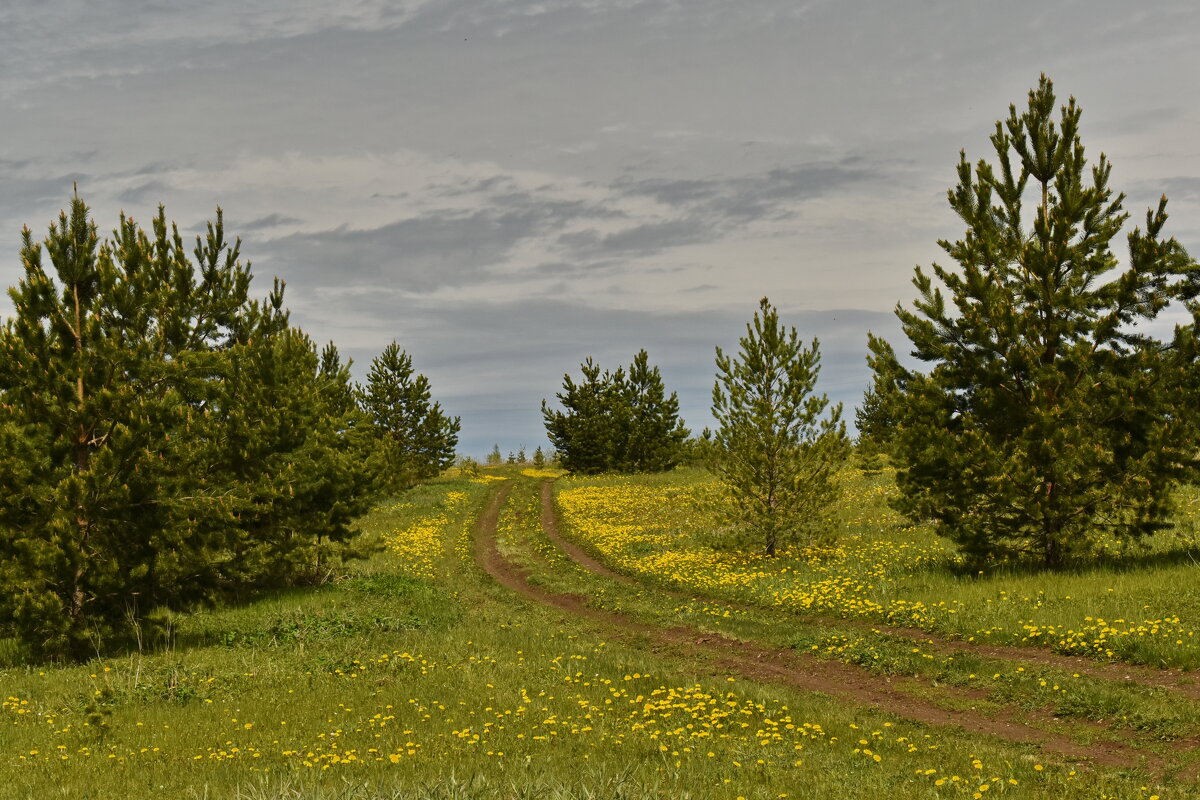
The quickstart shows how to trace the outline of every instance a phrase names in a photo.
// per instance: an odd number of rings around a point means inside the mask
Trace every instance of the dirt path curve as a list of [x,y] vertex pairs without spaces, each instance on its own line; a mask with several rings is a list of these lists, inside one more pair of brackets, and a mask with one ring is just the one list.
[[[1164,669],[1115,663],[1100,662],[1086,657],[1065,655],[1034,647],[981,644],[947,637],[916,628],[909,628],[813,614],[794,615],[813,622],[880,633],[912,641],[943,654],[967,653],[1023,664],[1050,667],[1102,680],[1133,683],[1174,692],[1200,701],[1200,685],[1193,676],[1179,669]],[[652,585],[611,569],[570,540],[563,537],[559,530],[550,480],[541,484],[541,523],[546,536],[571,559],[594,574],[637,588],[659,592],[674,598],[700,601],[737,610],[792,615],[788,612],[747,605],[715,597],[682,592]]]
[[[1111,767],[1144,767],[1156,773],[1163,767],[1161,759],[1112,740],[1082,744],[1065,736],[1044,731],[1002,714],[994,718],[967,710],[947,709],[900,690],[885,678],[881,678],[853,665],[815,659],[808,655],[729,638],[688,627],[664,629],[621,614],[588,606],[584,596],[553,592],[528,582],[528,572],[506,560],[496,547],[499,515],[512,487],[507,484],[494,495],[477,521],[474,538],[474,556],[479,566],[498,583],[531,600],[649,640],[651,646],[678,648],[692,655],[711,659],[720,667],[753,680],[781,684],[808,691],[820,692],[865,708],[873,708],[920,723],[937,726],[950,726],[1016,743],[1037,745],[1047,752]],[[968,703],[980,694],[954,687],[941,686],[937,690]]]

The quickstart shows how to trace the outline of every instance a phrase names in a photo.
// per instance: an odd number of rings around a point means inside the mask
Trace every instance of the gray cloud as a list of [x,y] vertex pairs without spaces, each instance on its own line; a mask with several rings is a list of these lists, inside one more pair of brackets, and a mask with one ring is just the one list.
[[520,193],[512,192],[517,187],[512,175],[498,174],[486,178],[462,177],[458,178],[449,185],[436,183],[429,184],[424,187],[426,193],[430,196],[442,198],[450,198],[481,194],[490,194],[500,190],[510,193],[508,197],[517,198],[523,197]]
[[[278,267],[281,274],[313,286],[344,285],[348,282],[390,281],[409,292],[428,292],[444,287],[460,286],[476,280],[501,263],[520,242],[547,236],[578,219],[597,220],[619,218],[622,213],[585,201],[563,200],[523,191],[510,191],[478,200],[487,204],[475,211],[437,209],[375,228],[355,229],[345,226],[322,232],[293,234],[261,242],[262,260]],[[511,180],[498,175],[499,180],[486,179],[460,183],[460,194],[473,196],[496,187],[510,188]]]
[[[651,255],[672,248],[715,241],[730,227],[786,216],[795,203],[818,198],[865,180],[880,180],[885,172],[858,159],[845,159],[836,163],[801,164],[730,179],[618,181],[608,188],[608,199],[564,200],[568,187],[548,185],[538,190],[520,189],[512,175],[461,177],[424,186],[425,195],[443,202],[452,198],[484,204],[474,212],[441,208],[375,228],[359,229],[344,226],[323,232],[290,234],[261,242],[259,260],[294,282],[314,286],[343,285],[348,281],[393,281],[408,292],[427,292],[469,284],[493,273],[522,242],[555,241],[561,251],[561,259],[531,266],[529,272],[563,276],[634,268],[618,259]],[[620,204],[635,197],[647,197],[666,205],[664,219],[638,222]],[[241,226],[240,231],[251,233],[295,219],[273,213]],[[141,196],[153,187],[148,184],[130,191]]]
[[1160,190],[1170,198],[1192,202],[1200,201],[1200,177],[1187,177],[1180,176],[1165,179],[1158,184]]
[[617,232],[603,235],[594,230],[561,235],[558,242],[585,255],[604,254],[642,254],[656,252],[666,248],[711,240],[718,234],[698,219],[685,218],[661,222],[640,224]]
[[159,202],[168,194],[170,187],[168,183],[163,180],[155,179],[127,189],[117,195],[117,199],[122,202],[142,206],[152,202]]
[[343,228],[312,234],[297,234],[269,241],[262,248],[266,258],[259,258],[291,281],[314,287],[343,285],[350,281],[361,284],[378,282],[412,291],[430,291],[445,286],[455,286],[475,279],[481,270],[502,260],[515,244],[535,231],[539,220],[531,213],[497,213],[485,210],[472,213],[442,212],[399,221],[382,227],[362,230]]
[[795,214],[796,204],[827,196],[865,182],[879,182],[888,179],[889,171],[881,165],[870,163],[860,155],[831,162],[813,162],[773,168],[764,172],[721,179],[667,179],[655,178],[617,181],[613,188],[632,194],[649,196],[664,204],[704,215],[710,225],[738,225],[762,219],[785,219]]
[[50,4],[27,0],[11,0],[0,8],[0,30],[5,31],[0,49],[0,64],[10,83],[143,74],[172,62],[192,66],[181,54],[195,56],[216,45],[236,43],[243,45],[310,35],[321,31],[378,29],[398,25],[410,19],[418,3],[398,3],[387,0],[348,0],[333,7],[317,0],[295,0],[283,4],[269,0],[240,0],[222,7],[167,4],[154,0],[58,0]]
[[82,172],[69,172],[43,177],[34,177],[0,173],[0,218],[22,220],[35,230],[43,229],[43,225],[49,222],[49,217],[28,219],[27,215],[37,210],[65,207],[71,196],[73,183],[85,185],[91,181],[91,176]]
[[281,226],[290,225],[301,222],[299,218],[276,213],[274,213],[257,218],[247,222],[231,225],[229,229],[241,232],[252,232]]

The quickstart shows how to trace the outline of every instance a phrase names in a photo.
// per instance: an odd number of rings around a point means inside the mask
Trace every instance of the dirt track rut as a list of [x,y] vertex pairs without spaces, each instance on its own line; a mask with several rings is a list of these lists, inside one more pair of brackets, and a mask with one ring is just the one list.
[[[1064,655],[1033,647],[1025,647],[983,644],[945,637],[921,629],[805,614],[804,619],[842,628],[852,628],[906,639],[942,654],[966,653],[1023,664],[1050,667],[1102,680],[1133,683],[1174,692],[1200,701],[1200,685],[1193,676],[1178,669],[1162,669],[1124,664],[1098,662],[1087,657]],[[673,598],[703,601],[717,606],[746,611],[773,613],[771,609],[749,606],[714,597],[681,592],[651,585],[612,570],[575,543],[562,536],[558,528],[550,480],[541,485],[541,523],[546,535],[573,561],[593,573],[630,586],[662,593]]]
[[[1047,752],[1111,767],[1143,767],[1156,772],[1163,766],[1157,757],[1112,740],[1083,744],[1002,714],[993,716],[939,706],[901,690],[890,681],[853,665],[817,659],[796,651],[770,648],[757,643],[729,638],[688,627],[661,628],[615,612],[594,608],[580,595],[554,592],[528,582],[528,572],[506,560],[497,547],[497,528],[500,512],[512,488],[508,483],[494,494],[476,524],[473,553],[479,566],[498,583],[531,600],[627,633],[636,634],[635,643],[648,641],[653,648],[675,648],[747,678],[830,695],[862,707],[873,708],[924,724],[957,727],[969,732],[997,737],[1011,742],[1036,745]],[[598,573],[626,583],[633,580],[610,571],[559,536],[551,505],[548,510],[544,501],[542,519],[545,530],[571,557],[578,557],[584,566],[594,565]],[[963,688],[940,686],[937,691],[956,696],[962,706],[981,695]]]

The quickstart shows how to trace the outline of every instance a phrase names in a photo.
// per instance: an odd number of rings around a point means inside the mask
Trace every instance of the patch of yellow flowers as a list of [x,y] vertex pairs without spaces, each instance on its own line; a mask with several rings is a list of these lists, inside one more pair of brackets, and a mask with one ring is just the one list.
[[[588,663],[604,653],[605,644],[575,649],[550,635],[543,650],[480,650],[447,659],[402,649],[360,658],[323,674],[245,675],[241,692],[217,698],[194,713],[192,727],[206,730],[213,743],[183,749],[174,744],[170,725],[156,729],[123,721],[120,744],[97,740],[86,723],[61,727],[51,714],[27,713],[18,724],[26,726],[0,756],[16,762],[69,769],[79,761],[136,764],[151,760],[186,765],[219,762],[225,767],[262,771],[354,771],[371,766],[438,765],[482,758],[528,763],[529,758],[623,759],[632,763],[651,762],[726,783],[769,771],[793,770],[801,782],[804,774],[836,768],[877,769],[881,763],[939,786],[945,781],[959,790],[987,783],[998,790],[1033,777],[1025,768],[1005,764],[1005,777],[982,778],[983,763],[971,755],[971,764],[944,757],[934,734],[892,723],[829,722],[805,716],[777,700],[760,700],[742,693],[736,681],[672,682],[629,668],[597,670]],[[257,715],[244,704],[246,690],[261,698],[302,690],[315,682],[344,685],[308,718]],[[349,692],[360,686],[382,687],[352,700]],[[3,708],[27,708],[26,701],[9,696]],[[521,682],[499,678],[518,674]]]
[[464,492],[452,491],[447,493],[439,510],[435,513],[425,516],[415,523],[389,532],[384,538],[386,546],[400,559],[400,570],[413,576],[433,580],[438,576],[438,563],[445,553],[445,533],[455,512],[465,503],[467,497]]
[[[1018,597],[1001,590],[995,598],[969,605],[958,599],[936,600],[915,596],[912,588],[928,570],[953,564],[958,558],[945,544],[908,526],[884,503],[895,487],[848,480],[843,474],[844,501],[839,516],[842,537],[830,546],[794,546],[773,558],[747,552],[734,552],[714,547],[717,519],[704,509],[711,490],[711,481],[633,478],[567,479],[556,497],[567,532],[618,570],[651,582],[771,608],[947,632],[969,638],[1046,646],[1062,652],[1118,659],[1139,641],[1155,640],[1160,648],[1194,649],[1197,645],[1194,630],[1175,615],[1143,619],[1104,619],[1091,614],[1070,625],[1039,618],[1048,599],[1043,592]],[[980,609],[980,603],[1003,614],[1000,624],[991,623],[994,613]],[[988,620],[989,626],[976,629],[966,619]]]

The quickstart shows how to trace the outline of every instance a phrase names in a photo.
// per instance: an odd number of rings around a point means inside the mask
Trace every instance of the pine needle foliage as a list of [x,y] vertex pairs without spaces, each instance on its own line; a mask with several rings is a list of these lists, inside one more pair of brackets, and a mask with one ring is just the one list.
[[931,519],[939,532],[975,558],[1022,555],[1058,568],[1103,536],[1132,540],[1166,526],[1173,484],[1195,474],[1195,441],[1184,391],[1186,353],[1194,351],[1194,328],[1178,328],[1172,341],[1158,341],[1143,331],[1172,301],[1194,299],[1197,267],[1177,240],[1163,238],[1166,198],[1147,213],[1145,225],[1128,233],[1128,262],[1122,269],[1110,246],[1128,219],[1121,196],[1108,187],[1111,166],[1104,154],[1089,164],[1079,136],[1080,109],[1073,97],[1058,109],[1051,81],[1043,76],[1020,112],[1015,105],[990,135],[996,161],[971,164],[962,153],[948,202],[967,226],[962,240],[938,242],[958,267],[952,270],[933,264],[931,276],[918,267],[913,281],[919,295],[912,309],[896,308],[914,356],[929,365],[927,372],[905,370],[884,341],[870,337],[874,366],[901,387],[896,448],[901,509],[913,517]]
[[581,364],[582,382],[575,382],[569,374],[564,375],[564,390],[556,395],[564,410],[551,409],[544,400],[542,410],[548,437],[557,450],[563,468],[575,473],[594,474],[605,472],[657,472],[671,469],[679,462],[683,444],[689,433],[680,420],[677,394],[667,395],[659,368],[649,364],[647,351],[642,349],[627,368],[621,366],[614,372],[603,371],[590,357]]
[[868,334],[879,351],[879,355],[872,353],[866,358],[872,370],[872,383],[865,392],[862,402],[855,411],[855,425],[859,434],[855,445],[855,456],[859,468],[870,474],[878,474],[885,465],[883,456],[892,450],[897,429],[898,414],[897,403],[904,402],[897,377],[888,365],[896,363],[895,353],[887,343]]
[[855,426],[858,432],[858,443],[860,448],[867,448],[875,452],[886,452],[890,449],[896,429],[898,410],[895,405],[903,400],[896,376],[888,367],[896,361],[894,350],[883,340],[875,339],[880,354],[871,353],[866,359],[872,370],[872,382],[864,394],[862,402],[855,411]]
[[345,394],[347,375],[341,369],[321,373],[311,341],[289,327],[279,282],[265,302],[249,300],[250,267],[239,259],[240,243],[226,243],[220,210],[189,258],[181,237],[160,208],[149,233],[123,214],[112,238],[102,241],[83,201],[76,195],[41,243],[25,228],[21,253],[25,276],[9,292],[16,311],[0,328],[0,547],[0,630],[17,635],[34,653],[74,659],[95,653],[111,635],[137,629],[154,609],[210,602],[242,587],[284,582],[319,568],[326,544],[348,540],[350,519],[364,511],[369,482],[345,432],[351,418],[338,415],[336,398]]
[[432,400],[431,386],[427,377],[415,371],[411,357],[393,341],[373,360],[366,385],[359,389],[360,402],[381,447],[385,485],[394,490],[407,488],[421,480],[433,477],[453,464],[460,430],[460,418],[448,416],[442,409],[440,403]]
[[[551,409],[543,400],[542,413],[549,440],[559,452],[563,468],[575,474],[596,474],[612,470],[614,462],[614,430],[619,423],[617,419],[619,402],[615,386],[618,377],[603,371],[589,356],[581,365],[582,381],[577,382],[568,374],[563,375],[563,391],[555,395],[564,410]],[[623,382],[623,370],[618,378]]]
[[767,555],[774,555],[782,542],[816,543],[829,536],[828,511],[839,498],[834,476],[848,454],[848,442],[839,404],[830,407],[827,396],[814,394],[819,371],[819,343],[815,338],[809,347],[803,346],[794,327],[785,329],[774,306],[764,297],[740,344],[736,358],[716,349],[717,378],[713,390],[712,413],[718,424],[710,450],[714,471],[724,485],[726,518],[731,525],[751,530]]

